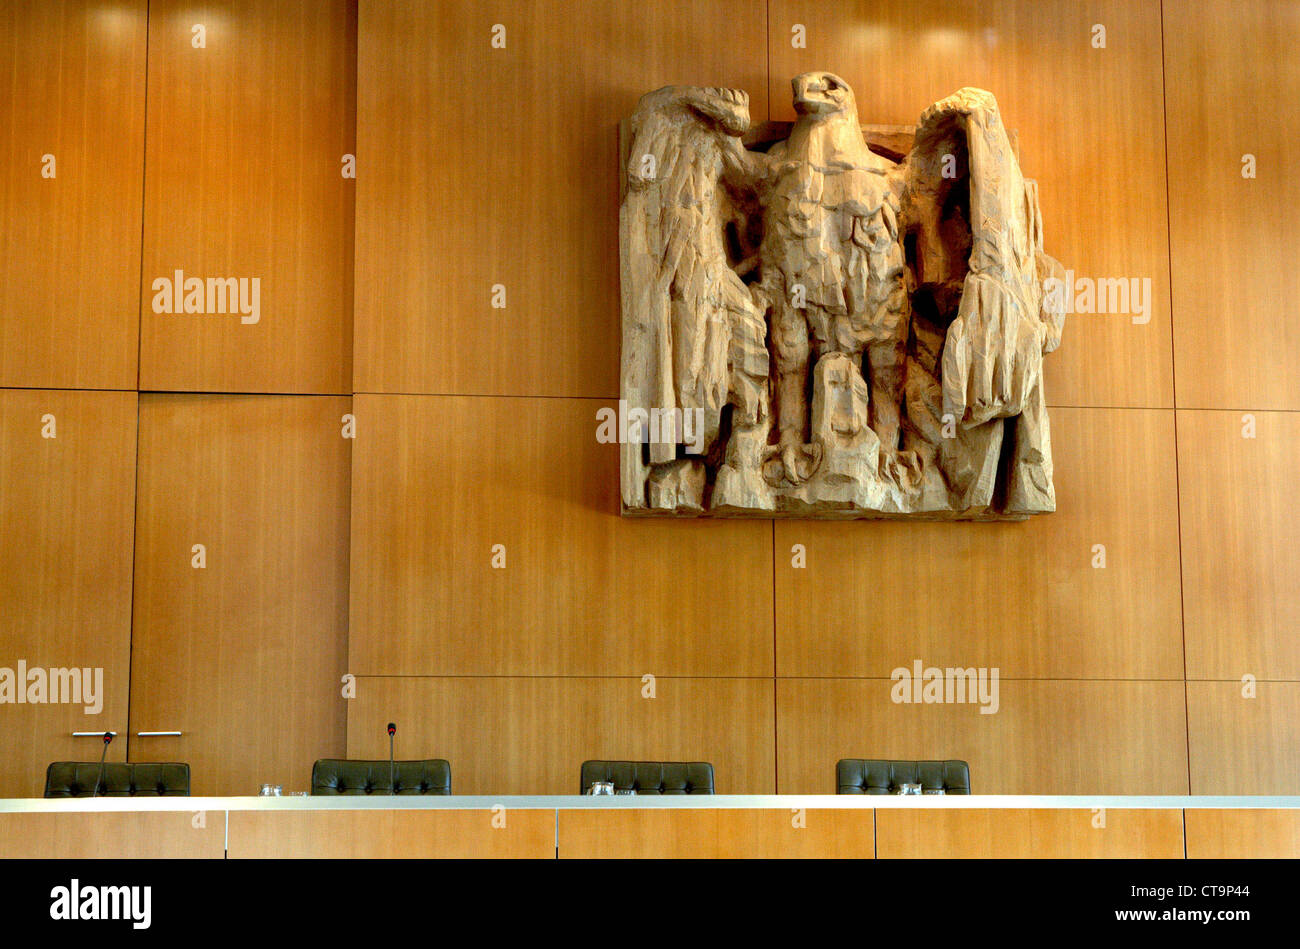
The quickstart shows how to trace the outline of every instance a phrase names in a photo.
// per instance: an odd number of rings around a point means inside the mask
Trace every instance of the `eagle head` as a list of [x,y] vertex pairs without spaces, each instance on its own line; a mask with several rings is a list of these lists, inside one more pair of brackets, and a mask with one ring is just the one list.
[[844,112],[856,115],[856,105],[852,90],[842,78],[830,72],[817,71],[801,74],[792,80],[794,108],[801,115],[827,115]]

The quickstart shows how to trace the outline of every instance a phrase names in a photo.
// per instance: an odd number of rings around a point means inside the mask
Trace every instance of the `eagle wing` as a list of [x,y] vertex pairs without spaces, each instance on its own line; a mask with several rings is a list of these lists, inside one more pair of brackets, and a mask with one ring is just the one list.
[[1044,253],[1036,183],[1023,177],[992,93],[966,87],[928,108],[922,115],[905,172],[903,207],[906,229],[915,235],[915,279],[918,286],[928,287],[940,310],[957,305],[944,340],[941,370],[944,410],[968,428],[995,418],[1019,415],[1041,377],[1042,356],[1059,345],[1064,316],[1044,296],[1043,280],[1058,273],[1061,266]]
[[[730,367],[734,357],[752,361],[755,354],[744,340],[758,331],[743,319],[755,308],[748,290],[729,263],[725,235],[729,205],[721,179],[731,150],[744,150],[738,138],[749,126],[747,98],[742,91],[669,86],[643,97],[632,118],[625,193],[620,211],[623,300],[622,397],[629,407],[649,410],[704,409],[706,436],[716,432],[719,415],[732,390]],[[627,507],[645,507],[645,461],[640,444],[623,445],[623,496]],[[675,444],[650,441],[648,464],[669,462],[677,456]],[[746,332],[733,342],[738,318]]]

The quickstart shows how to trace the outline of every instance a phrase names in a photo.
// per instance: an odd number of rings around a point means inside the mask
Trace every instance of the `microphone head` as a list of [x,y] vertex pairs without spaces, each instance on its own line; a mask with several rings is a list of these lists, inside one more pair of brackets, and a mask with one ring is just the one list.
[[391,736],[395,735],[396,729],[395,723],[391,722],[387,724],[387,733]]
[[113,735],[110,731],[106,731],[103,736],[103,741],[105,745],[109,744],[113,739]]

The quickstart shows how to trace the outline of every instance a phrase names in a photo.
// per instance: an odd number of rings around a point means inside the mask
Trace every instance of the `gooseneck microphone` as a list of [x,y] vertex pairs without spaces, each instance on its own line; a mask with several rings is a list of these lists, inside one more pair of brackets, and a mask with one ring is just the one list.
[[394,756],[394,738],[396,730],[396,724],[390,721],[387,726],[387,732],[390,739],[390,795],[396,795],[397,791],[395,783]]
[[102,737],[103,747],[97,775],[94,788],[92,792],[92,798],[98,796],[98,792],[103,778],[105,765],[105,760],[108,747],[113,739],[113,735],[111,731],[106,731]]

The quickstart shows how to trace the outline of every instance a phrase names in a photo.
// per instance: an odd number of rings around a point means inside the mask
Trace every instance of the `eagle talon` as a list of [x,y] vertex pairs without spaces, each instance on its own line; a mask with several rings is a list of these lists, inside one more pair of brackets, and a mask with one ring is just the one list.
[[773,487],[796,486],[810,479],[819,467],[823,456],[822,446],[817,443],[801,444],[790,443],[771,447],[765,453],[763,465],[763,479]]

